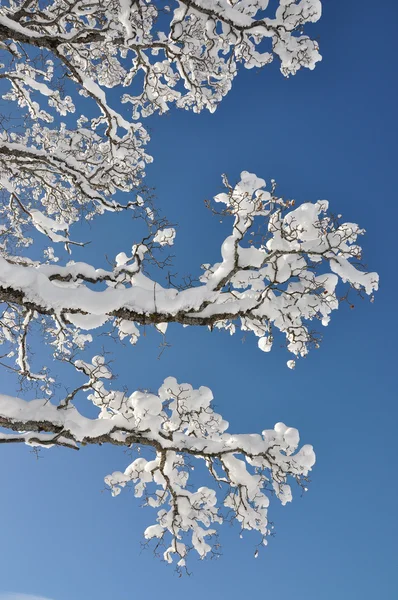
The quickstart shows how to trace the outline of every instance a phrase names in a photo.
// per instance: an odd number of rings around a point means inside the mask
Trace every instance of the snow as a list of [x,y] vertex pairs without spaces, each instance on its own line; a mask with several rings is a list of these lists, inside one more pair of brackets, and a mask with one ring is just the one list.
[[[10,198],[9,208],[2,212],[0,260],[0,299],[5,305],[0,326],[3,359],[12,360],[11,369],[39,384],[40,395],[51,397],[54,384],[45,365],[38,373],[30,372],[26,350],[32,330],[45,329],[45,339],[54,356],[73,368],[84,383],[64,397],[58,407],[47,399],[26,400],[0,394],[0,442],[21,441],[36,447],[63,445],[76,449],[86,444],[107,443],[128,448],[134,455],[130,465],[105,477],[114,496],[131,483],[136,496],[157,512],[154,523],[144,530],[146,540],[165,540],[164,560],[184,569],[191,548],[202,558],[218,549],[213,536],[227,515],[237,519],[242,530],[255,531],[264,545],[269,534],[268,513],[272,489],[283,505],[293,500],[289,481],[303,482],[316,461],[312,445],[299,446],[299,431],[280,422],[260,433],[230,433],[228,422],[214,410],[212,390],[204,386],[196,389],[169,376],[156,392],[117,390],[106,354],[83,360],[96,337],[83,331],[112,334],[137,344],[141,326],[153,325],[163,336],[171,322],[254,334],[260,351],[271,352],[276,336],[283,335],[292,358],[286,362],[291,370],[312,346],[312,321],[327,326],[339,304],[336,290],[341,283],[372,296],[379,277],[358,267],[362,252],[357,239],[366,233],[353,222],[335,223],[326,200],[295,205],[276,196],[275,185],[246,170],[234,186],[223,177],[226,191],[215,196],[216,207],[231,220],[231,230],[221,243],[218,261],[203,265],[204,272],[185,289],[159,283],[146,266],[175,241],[176,229],[168,226],[144,195],[136,195],[151,157],[144,151],[150,137],[139,119],[168,111],[171,105],[196,112],[213,112],[230,90],[239,67],[263,67],[277,57],[285,77],[305,68],[312,70],[321,59],[317,42],[302,32],[306,24],[316,22],[321,16],[320,0],[255,0],[197,0],[193,3],[178,2],[170,9],[171,27],[159,32],[167,22],[155,2],[141,2],[139,10],[133,0],[116,0],[104,8],[92,3],[88,13],[77,3],[70,6],[71,15],[63,15],[59,1],[45,7],[46,19],[33,29],[11,17],[18,12],[18,2],[0,8],[0,26],[8,35],[13,57],[0,70],[10,89],[2,98],[15,103],[26,130],[4,129],[0,136],[0,186]],[[127,252],[117,252],[113,267],[104,269],[82,262],[63,263],[52,248],[46,250],[44,263],[23,254],[37,238],[36,231],[70,248],[69,231],[83,216],[89,221],[107,212],[128,211],[144,220],[149,232]],[[54,63],[59,70],[63,59],[74,68],[69,81],[91,106],[91,119],[81,113],[74,123],[74,103],[57,89]],[[31,43],[51,55],[54,38],[58,41],[57,58],[41,66],[20,48]],[[209,467],[208,485],[191,486],[189,461]],[[97,412],[94,418],[85,417],[73,404],[75,396],[85,396]],[[112,106],[115,97],[132,106],[132,120]],[[137,454],[140,446],[153,448],[151,461]],[[100,43],[88,41],[93,23]]]
[[96,329],[103,326],[108,320],[108,317],[103,315],[82,314],[72,313],[67,313],[66,316],[69,322],[70,322],[77,327],[86,331]]
[[[270,326],[286,335],[289,350],[297,357],[306,355],[311,342],[305,320],[320,319],[323,325],[329,324],[331,312],[339,307],[336,291],[339,279],[370,295],[378,288],[378,274],[361,271],[354,264],[361,252],[356,239],[365,232],[353,223],[337,225],[327,216],[328,204],[325,200],[308,203],[287,211],[283,201],[270,196],[264,189],[266,182],[252,174],[243,171],[240,182],[227,194],[215,198],[227,205],[234,216],[232,232],[221,245],[222,262],[207,266],[200,283],[179,291],[172,287],[164,287],[143,273],[141,264],[145,259],[149,247],[135,244],[131,258],[122,252],[117,255],[115,271],[105,271],[83,263],[71,263],[65,267],[35,263],[11,261],[0,256],[0,283],[3,289],[21,292],[40,312],[66,312],[71,323],[81,329],[92,330],[123,314],[117,324],[121,338],[128,336],[134,344],[140,335],[135,322],[147,323],[146,317],[157,313],[156,328],[164,334],[168,322],[179,320],[186,324],[215,319],[217,327],[226,328],[233,334],[238,327],[230,322],[240,317],[242,330],[249,330],[259,337],[258,346],[264,352],[271,351],[274,335],[269,335]],[[255,219],[268,221],[268,247],[242,246]],[[33,211],[37,226],[48,232],[66,229],[65,224]],[[173,243],[175,234],[174,228],[158,229],[152,239],[162,245]],[[95,290],[85,284],[85,277],[89,281],[110,281],[106,289]],[[321,258],[310,271],[307,267],[315,255]],[[294,361],[288,361],[289,368],[294,368]],[[228,283],[233,287],[224,289]]]
[[167,228],[158,230],[153,239],[154,242],[157,243],[162,246],[169,245],[169,246],[173,245],[176,233],[176,230],[173,228]]
[[[99,410],[98,418],[86,418],[70,403],[61,409],[46,400],[25,400],[0,394],[0,423],[20,432],[13,434],[0,434],[0,440],[22,439],[29,445],[48,447],[61,443],[78,449],[80,443],[113,443],[130,445],[129,435],[133,436],[136,444],[155,447],[157,453],[152,461],[138,455],[123,471],[116,471],[106,477],[105,481],[115,496],[130,482],[134,484],[136,496],[148,495],[148,505],[158,510],[156,523],[147,527],[144,534],[147,540],[166,537],[172,542],[166,552],[168,561],[185,559],[189,550],[182,537],[190,539],[194,549],[202,559],[212,550],[212,537],[216,532],[213,526],[223,522],[222,509],[216,490],[208,486],[190,487],[185,455],[200,460],[218,457],[217,474],[212,472],[218,483],[228,481],[230,488],[224,502],[226,510],[231,511],[244,529],[258,531],[264,538],[268,533],[267,513],[270,501],[267,492],[269,480],[273,483],[276,494],[283,504],[293,499],[287,478],[306,476],[315,462],[315,456],[311,446],[303,446],[298,452],[299,436],[298,431],[281,423],[276,424],[274,430],[265,430],[260,434],[231,434],[227,432],[228,425],[212,408],[213,395],[208,387],[195,388],[170,377],[166,379],[157,394],[136,391],[129,395],[121,392],[107,390],[102,380],[111,381],[112,375],[102,356],[95,356],[90,364],[77,360],[76,367],[89,378],[89,385],[93,391],[90,397]],[[30,423],[34,423],[45,432],[29,431]],[[246,490],[244,499],[239,497],[242,487]]]
[[[299,442],[298,431],[279,422],[273,430],[264,430],[261,435],[233,435],[226,433],[227,424],[210,408],[213,397],[210,388],[202,387],[195,391],[189,384],[180,384],[173,378],[167,378],[161,387],[158,395],[137,391],[128,396],[107,392],[104,387],[98,388],[98,378],[93,384],[94,392],[93,401],[101,410],[97,419],[89,419],[82,416],[72,404],[60,410],[46,400],[33,400],[29,402],[0,394],[0,422],[7,420],[22,430],[25,422],[42,422],[42,428],[62,429],[63,436],[53,439],[50,433],[40,434],[29,432],[22,434],[27,444],[48,446],[57,441],[71,445],[106,437],[122,443],[129,432],[140,436],[142,445],[155,445],[158,450],[155,460],[149,461],[139,456],[122,472],[116,471],[105,478],[115,496],[130,482],[135,483],[135,496],[142,497],[147,485],[154,483],[161,489],[149,497],[148,505],[159,509],[157,522],[146,529],[144,535],[147,540],[171,535],[171,544],[165,552],[167,561],[172,562],[175,554],[179,562],[186,559],[187,546],[174,537],[177,530],[190,536],[193,547],[202,559],[212,550],[211,538],[216,531],[211,525],[222,522],[216,491],[206,486],[199,487],[196,491],[188,489],[188,474],[185,468],[184,453],[188,451],[192,457],[217,455],[232,489],[225,501],[226,508],[233,511],[242,528],[256,530],[264,537],[268,532],[267,512],[270,498],[262,491],[268,480],[253,471],[251,465],[267,469],[278,480],[273,480],[275,491],[283,504],[291,500],[290,487],[283,482],[288,475],[306,475],[313,465],[315,458],[311,446],[304,446],[298,453],[294,454]],[[80,361],[76,366],[91,377],[100,366],[99,377],[109,379],[110,374],[101,357],[94,357],[91,365]],[[247,499],[242,503],[235,496],[241,485],[246,488]],[[165,462],[161,457],[159,445],[164,448]],[[267,453],[272,447],[272,463]],[[159,508],[169,504],[171,509]],[[178,525],[175,519],[176,510],[178,515]]]
[[33,39],[42,37],[41,34],[33,30],[26,28],[21,25],[16,21],[8,17],[2,13],[0,13],[0,24],[7,28],[12,32],[14,32],[22,34],[28,38],[30,37]]

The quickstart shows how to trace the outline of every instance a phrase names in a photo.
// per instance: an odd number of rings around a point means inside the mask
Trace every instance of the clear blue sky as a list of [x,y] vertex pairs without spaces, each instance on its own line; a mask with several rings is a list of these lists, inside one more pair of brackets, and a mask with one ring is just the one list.
[[[396,353],[398,284],[396,274],[397,203],[396,188],[397,130],[396,28],[398,13],[397,0],[387,0],[382,5],[371,0],[325,1],[323,19],[310,30],[319,38],[323,59],[314,72],[302,72],[287,81],[279,73],[276,63],[260,72],[241,72],[231,92],[214,115],[172,111],[168,117],[147,120],[153,137],[149,150],[156,160],[148,170],[147,184],[155,186],[158,199],[169,218],[180,223],[175,249],[179,271],[195,273],[201,263],[217,260],[220,244],[227,229],[205,210],[203,200],[221,191],[220,174],[226,172],[234,181],[244,169],[278,181],[282,193],[299,201],[328,198],[334,211],[366,228],[364,257],[371,269],[380,272],[381,288],[374,303],[355,301],[355,311],[343,305],[324,332],[322,348],[301,362],[293,372],[286,368],[287,352],[281,347],[266,355],[258,350],[254,336],[244,342],[225,333],[170,327],[168,339],[172,346],[157,360],[160,335],[149,332],[135,348],[115,349],[121,385],[157,388],[166,376],[213,388],[218,410],[230,421],[231,430],[255,432],[281,421],[299,428],[303,442],[315,445],[317,461],[309,491],[303,498],[296,492],[293,504],[281,508],[275,500],[270,513],[276,527],[276,535],[255,561],[253,557],[255,539],[248,534],[240,541],[237,530],[225,526],[222,531],[223,557],[218,561],[192,562],[194,576],[178,579],[173,570],[140,549],[140,534],[153,515],[151,509],[141,509],[131,493],[125,492],[115,499],[103,492],[103,475],[128,465],[128,456],[113,448],[86,448],[77,453],[60,450],[44,452],[38,462],[26,447],[1,447],[1,530],[0,593],[14,591],[59,600],[128,600],[141,597],[186,600],[252,597],[305,600],[389,600],[398,597],[397,568],[397,432]],[[134,239],[134,221],[118,218],[122,228],[106,247],[109,254],[128,249]],[[93,239],[102,239],[113,221],[105,219]],[[103,253],[93,246],[90,257],[100,266]]]

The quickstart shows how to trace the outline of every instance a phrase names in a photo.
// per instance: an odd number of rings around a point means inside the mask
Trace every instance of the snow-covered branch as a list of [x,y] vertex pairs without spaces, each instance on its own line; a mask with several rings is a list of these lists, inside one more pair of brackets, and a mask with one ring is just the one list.
[[[16,398],[0,395],[0,425],[18,434],[0,434],[0,443],[14,443],[23,442],[34,447],[62,446],[76,449],[87,444],[111,444],[131,448],[136,457],[124,471],[117,471],[106,477],[105,481],[114,495],[118,495],[123,487],[133,484],[136,497],[144,498],[146,505],[158,509],[156,523],[145,530],[146,539],[156,541],[156,547],[165,543],[164,558],[171,563],[175,557],[179,568],[185,567],[186,556],[192,548],[203,558],[210,552],[218,553],[212,541],[216,532],[214,526],[232,517],[238,521],[242,530],[257,531],[264,544],[270,531],[267,516],[270,495],[275,494],[284,505],[292,499],[289,478],[295,479],[302,487],[315,461],[315,457],[312,447],[307,445],[298,450],[299,435],[297,430],[278,422],[272,430],[265,430],[260,434],[234,435],[227,432],[228,424],[211,406],[213,395],[207,387],[194,388],[187,384],[178,384],[174,377],[166,379],[157,394],[137,391],[129,395],[123,392],[106,390],[102,380],[111,378],[111,374],[101,357],[94,357],[92,364],[78,362],[76,366],[90,378],[86,388],[91,390],[90,400],[100,409],[96,419],[84,418],[71,403],[57,407],[45,400],[26,401]],[[188,485],[189,471],[194,469],[193,459],[204,461],[217,489],[201,486],[194,490]],[[145,459],[139,450],[151,449],[154,455]]]
[[[26,246],[37,231],[43,233],[53,242],[63,242],[69,250],[73,243],[69,235],[69,226],[83,216],[87,220],[106,211],[133,210],[148,221],[153,221],[154,210],[141,190],[146,165],[153,159],[144,150],[150,138],[143,125],[126,118],[119,106],[112,106],[109,90],[118,86],[122,102],[132,106],[133,119],[167,111],[171,104],[197,112],[206,109],[213,111],[230,89],[240,63],[248,68],[264,66],[278,55],[284,75],[293,74],[302,67],[313,68],[320,58],[317,44],[302,33],[305,24],[317,21],[321,14],[320,0],[281,0],[274,14],[268,6],[268,0],[246,1],[185,0],[171,3],[123,0],[81,0],[75,3],[53,0],[42,5],[39,1],[8,0],[0,8],[0,84],[4,99],[18,104],[20,120],[19,126],[3,117],[0,122],[0,188],[9,199],[1,211],[7,227],[1,239],[3,247]],[[119,192],[125,193],[125,202]]]
[[[156,394],[138,390],[131,394],[104,385],[113,378],[104,351],[89,363],[82,352],[95,343],[94,331],[136,344],[143,326],[153,325],[164,336],[169,323],[254,333],[261,351],[269,352],[278,333],[283,335],[293,358],[305,356],[320,340],[311,328],[313,322],[326,326],[348,288],[372,296],[378,285],[378,276],[362,268],[362,251],[356,240],[365,230],[330,213],[327,200],[296,204],[277,196],[275,186],[244,170],[236,186],[223,177],[225,190],[207,207],[231,222],[230,234],[221,243],[220,256],[180,283],[169,273],[167,285],[158,279],[171,259],[160,252],[173,246],[177,230],[154,208],[150,190],[143,185],[146,165],[153,159],[145,151],[150,136],[138,120],[176,107],[194,111],[214,111],[229,90],[241,64],[246,68],[263,67],[277,57],[285,77],[303,68],[313,69],[320,58],[317,42],[305,35],[303,28],[321,18],[320,0],[246,0],[172,0],[169,4],[155,0],[4,0],[0,7],[0,93],[12,108],[0,118],[0,365],[37,389],[45,399],[28,401],[0,394],[0,443],[25,443],[35,448],[58,446],[75,449],[88,444],[110,444],[128,448],[137,455],[124,472],[113,472],[105,481],[115,496],[127,485],[134,485],[135,495],[157,510],[156,523],[145,530],[145,538],[157,547],[165,543],[164,558],[182,570],[191,548],[202,558],[217,551],[216,526],[229,518],[236,519],[243,530],[256,530],[264,544],[270,531],[267,514],[270,494],[275,494],[283,504],[291,500],[290,478],[303,486],[316,458],[311,446],[299,447],[299,432],[280,423],[260,434],[230,434],[227,422],[212,409],[212,391],[167,379]],[[70,236],[73,224],[123,210],[143,219],[145,232],[137,233],[130,252],[117,254],[106,269],[85,262],[62,259],[52,248],[40,248],[42,236],[68,251],[87,242]],[[61,399],[47,365],[55,357],[63,369],[74,369],[71,386]],[[195,459],[206,465],[213,487],[187,485]],[[90,418],[76,408],[82,398],[94,405],[97,415]],[[37,340],[45,342],[38,357],[30,350]],[[84,380],[75,386],[74,377]]]
[[[120,86],[122,102],[131,104],[134,118],[166,112],[171,104],[197,112],[205,108],[213,112],[230,89],[240,63],[248,68],[265,66],[276,55],[281,61],[281,68],[284,75],[293,74],[302,67],[313,68],[320,57],[317,44],[301,32],[305,24],[319,20],[321,8],[320,0],[281,0],[274,16],[268,8],[268,0],[246,1],[185,0],[171,3],[123,0],[94,1],[88,0],[65,4],[64,0],[52,0],[43,7],[39,1],[8,0],[0,8],[0,52],[4,55],[0,69],[0,80],[10,86],[3,98],[16,102],[33,124],[21,134],[3,122],[4,131],[0,133],[0,186],[9,189],[15,182],[15,170],[21,171],[30,202],[40,199],[48,218],[57,212],[65,221],[64,211],[76,204],[93,200],[106,210],[117,204],[110,198],[116,190],[130,191],[142,178],[145,166],[151,159],[143,149],[150,138],[142,124],[129,122],[108,100],[108,89]],[[93,101],[97,115],[91,118],[79,117],[72,132],[64,124],[59,125],[59,116],[71,118],[81,95]],[[134,96],[137,78],[143,77],[142,91]],[[40,171],[36,177],[32,171],[39,161]],[[263,52],[263,42],[268,43],[269,49]],[[60,170],[64,185],[57,181]],[[125,202],[131,208],[135,203]]]
[[[315,320],[327,326],[332,311],[337,309],[339,304],[336,288],[340,279],[359,291],[371,295],[378,285],[377,274],[364,272],[358,265],[362,251],[356,239],[365,232],[354,223],[341,223],[327,214],[328,202],[305,203],[297,207],[265,190],[265,181],[244,171],[240,182],[233,188],[226,181],[228,193],[217,194],[215,201],[224,205],[224,214],[233,219],[232,231],[221,246],[221,262],[205,265],[199,282],[179,291],[172,287],[164,287],[144,274],[142,269],[150,246],[173,243],[175,230],[158,230],[153,240],[133,246],[131,257],[121,254],[116,257],[114,271],[97,270],[91,265],[73,262],[66,266],[21,263],[10,257],[0,257],[0,300],[11,305],[24,306],[38,315],[47,315],[63,322],[66,330],[76,328],[89,330],[114,321],[122,336],[128,333],[131,322],[134,340],[139,334],[136,325],[177,323],[228,329],[233,334],[238,326],[244,331],[252,331],[259,339],[259,348],[270,351],[277,330],[286,336],[289,350],[296,356],[305,356],[314,340],[307,323]],[[254,230],[258,225],[261,237],[257,245]],[[92,284],[102,284],[102,289],[94,290]]]

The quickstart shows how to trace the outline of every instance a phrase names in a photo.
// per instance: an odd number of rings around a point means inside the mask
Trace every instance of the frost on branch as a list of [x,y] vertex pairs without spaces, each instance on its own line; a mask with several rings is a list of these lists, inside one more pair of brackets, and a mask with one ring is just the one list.
[[[292,499],[289,480],[296,480],[302,487],[315,461],[314,449],[307,445],[298,450],[299,435],[297,430],[278,422],[273,429],[250,435],[228,433],[228,424],[211,406],[213,395],[208,387],[193,388],[187,384],[179,384],[172,376],[166,379],[157,394],[139,391],[128,395],[124,392],[107,390],[103,381],[111,379],[111,372],[101,356],[96,356],[90,364],[79,361],[74,365],[89,379],[78,390],[91,393],[87,397],[100,410],[97,418],[89,419],[80,414],[67,397],[59,408],[45,400],[25,401],[0,394],[0,425],[18,433],[0,434],[0,443],[22,442],[35,447],[63,446],[77,449],[81,445],[107,443],[131,448],[136,457],[123,472],[117,471],[104,478],[113,495],[118,495],[123,487],[133,484],[135,496],[144,499],[144,504],[157,510],[156,522],[144,530],[145,539],[154,541],[156,551],[163,545],[163,557],[170,563],[176,560],[178,569],[183,568],[189,551],[194,549],[201,558],[218,553],[217,526],[225,520],[236,520],[241,530],[256,531],[264,544],[269,533],[268,508],[271,495],[275,494],[284,505]],[[192,488],[189,484],[189,474],[195,467],[197,459],[206,465],[209,475],[207,484]],[[145,449],[152,449],[152,455],[146,458],[142,455]]]

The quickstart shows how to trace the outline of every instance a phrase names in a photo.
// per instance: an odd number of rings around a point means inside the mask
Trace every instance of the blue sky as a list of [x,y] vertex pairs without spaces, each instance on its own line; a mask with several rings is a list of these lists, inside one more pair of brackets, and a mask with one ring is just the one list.
[[[329,199],[332,210],[368,229],[363,241],[365,262],[380,273],[381,287],[374,304],[356,301],[354,311],[343,305],[325,331],[321,349],[299,363],[295,371],[286,369],[287,351],[277,345],[269,355],[259,352],[254,336],[243,340],[224,333],[171,327],[167,337],[171,347],[157,360],[160,335],[150,332],[134,348],[114,349],[122,385],[157,388],[166,375],[213,389],[218,410],[230,421],[230,430],[254,432],[283,421],[299,429],[303,443],[313,443],[318,457],[309,491],[302,499],[297,489],[292,505],[281,508],[275,500],[270,511],[277,533],[255,561],[253,557],[255,540],[249,534],[240,540],[236,529],[225,526],[220,535],[224,554],[219,561],[192,562],[193,575],[179,580],[174,571],[140,548],[140,535],[152,516],[150,509],[140,509],[132,494],[126,491],[114,499],[104,491],[103,476],[128,464],[128,456],[116,448],[87,448],[78,453],[59,450],[44,452],[38,462],[26,447],[1,447],[1,468],[2,559],[0,563],[0,600],[17,600],[8,591],[56,600],[126,600],[142,596],[197,600],[261,595],[286,600],[315,600],[395,598],[398,593],[396,571],[398,528],[396,512],[398,487],[396,478],[397,450],[396,338],[397,333],[396,226],[398,218],[394,166],[397,157],[396,96],[396,0],[387,0],[382,8],[369,0],[324,2],[324,18],[310,30],[318,37],[324,59],[313,72],[302,72],[287,81],[279,73],[276,63],[260,72],[242,71],[228,97],[213,116],[173,111],[166,117],[147,120],[153,138],[149,149],[156,161],[147,171],[147,184],[155,186],[158,201],[170,219],[180,224],[175,248],[178,271],[196,273],[201,263],[218,260],[219,246],[228,229],[207,212],[202,201],[221,191],[221,172],[236,180],[241,170],[251,170],[267,180],[277,179],[281,193],[298,201]],[[134,221],[117,217],[120,229],[106,244],[110,255],[129,248],[134,239]],[[103,240],[113,223],[106,216],[91,239]],[[89,259],[101,265],[103,249],[92,242]],[[10,381],[3,382],[10,393]]]

